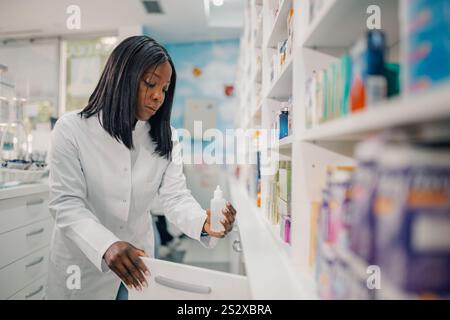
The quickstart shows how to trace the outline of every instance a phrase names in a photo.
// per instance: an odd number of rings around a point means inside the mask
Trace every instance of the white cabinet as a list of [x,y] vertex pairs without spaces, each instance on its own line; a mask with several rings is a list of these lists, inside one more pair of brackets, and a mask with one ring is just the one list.
[[25,287],[38,278],[46,275],[48,268],[48,256],[49,250],[47,246],[15,262],[8,265],[0,270],[0,299],[7,299]]
[[48,188],[46,183],[21,186],[0,190],[0,299],[43,299],[45,292],[46,275],[48,268],[49,246],[54,222],[48,210]]
[[10,300],[43,300],[45,297],[46,286],[47,280],[47,276],[45,275],[41,277],[34,281],[25,288],[20,291],[13,296],[8,299]]

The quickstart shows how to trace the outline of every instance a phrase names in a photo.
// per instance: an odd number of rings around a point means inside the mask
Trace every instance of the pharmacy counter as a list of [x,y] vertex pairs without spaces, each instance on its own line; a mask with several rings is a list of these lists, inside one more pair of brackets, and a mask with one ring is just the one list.
[[0,200],[17,197],[19,196],[47,192],[49,191],[48,183],[47,180],[43,180],[37,183],[19,185],[17,186],[4,188],[0,188]]

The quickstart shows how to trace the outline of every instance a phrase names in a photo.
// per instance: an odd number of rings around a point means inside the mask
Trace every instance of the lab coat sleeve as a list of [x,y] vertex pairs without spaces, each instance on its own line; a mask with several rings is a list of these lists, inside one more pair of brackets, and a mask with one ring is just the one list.
[[103,255],[112,244],[120,240],[114,234],[101,224],[99,220],[86,206],[87,190],[85,178],[83,173],[77,146],[76,142],[69,126],[62,117],[56,124],[52,134],[52,142],[50,154],[50,173],[49,180],[50,190],[49,209],[55,220],[56,227],[61,229],[66,236],[73,241],[94,265],[102,272],[108,271],[109,269],[103,259]]
[[160,200],[163,206],[164,212],[168,220],[175,225],[188,236],[199,241],[206,247],[214,247],[217,243],[218,238],[205,237],[201,237],[201,232],[207,217],[206,212],[193,197],[186,185],[186,179],[183,170],[181,147],[175,129],[172,129],[173,133],[172,139],[173,143],[172,156],[172,161],[170,161],[163,175],[162,181],[158,192]]

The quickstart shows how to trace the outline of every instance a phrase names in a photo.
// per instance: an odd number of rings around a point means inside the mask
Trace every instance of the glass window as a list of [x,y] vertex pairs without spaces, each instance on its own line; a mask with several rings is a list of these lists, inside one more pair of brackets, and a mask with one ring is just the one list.
[[100,38],[65,40],[66,60],[66,76],[65,111],[69,111],[81,109],[86,106],[90,96],[95,88],[108,58],[116,43],[117,37],[98,37]]

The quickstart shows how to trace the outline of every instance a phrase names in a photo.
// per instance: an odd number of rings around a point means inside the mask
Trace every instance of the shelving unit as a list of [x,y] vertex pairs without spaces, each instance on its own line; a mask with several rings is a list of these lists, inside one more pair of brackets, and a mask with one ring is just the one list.
[[[312,129],[306,129],[301,135],[301,139],[308,141],[331,140],[361,140],[372,134],[381,130],[431,122],[441,121],[449,118],[450,84],[445,84],[440,87],[432,89],[428,92],[408,97],[399,97],[369,108],[363,112],[352,114],[342,118],[331,121]],[[432,105],[429,101],[433,101]]]
[[382,27],[388,35],[388,48],[396,45],[399,41],[399,11],[398,0],[376,0],[378,1],[364,0],[357,1],[349,0],[326,0],[317,15],[313,18],[312,22],[306,29],[303,40],[303,46],[309,48],[314,48],[318,50],[330,48],[336,48],[342,51],[348,49],[367,29],[366,24],[368,16],[367,10],[370,6],[375,4],[380,7],[382,14]]
[[261,210],[248,201],[248,194],[244,187],[237,181],[232,178],[230,184],[231,197],[233,202],[239,210],[246,213],[237,216],[237,221],[240,231],[246,270],[249,280],[252,298],[257,300],[286,299],[296,300],[301,299],[318,299],[314,289],[314,282],[296,271],[296,267],[290,262],[291,248],[278,238],[277,229],[271,225],[263,218]]
[[283,66],[278,77],[274,79],[266,96],[264,97],[268,98],[280,100],[284,100],[288,98],[292,93],[292,78],[293,72],[292,74],[293,62],[293,54],[287,60]]
[[280,40],[284,37],[287,31],[285,21],[286,23],[286,19],[288,12],[292,5],[292,0],[282,0],[281,4],[279,5],[279,9],[274,21],[273,22],[272,26],[270,26],[271,19],[268,17],[269,24],[268,27],[270,28],[269,35],[265,43],[266,43],[265,47],[275,47]]
[[[282,160],[290,160],[292,164],[292,190],[291,243],[287,246],[279,236],[279,227],[272,225],[266,217],[267,209],[264,199],[268,199],[270,176],[261,176],[261,208],[256,208],[256,200],[245,188],[253,183],[254,165],[241,166],[239,180],[231,179],[234,199],[242,216],[238,218],[241,232],[248,276],[256,297],[268,298],[260,293],[264,291],[266,285],[271,288],[283,283],[284,290],[293,294],[294,299],[308,298],[313,299],[318,298],[317,287],[311,262],[312,203],[321,200],[321,191],[326,181],[327,166],[354,166],[356,162],[354,155],[356,143],[363,141],[375,133],[402,128],[416,128],[426,124],[450,121],[450,80],[425,92],[415,95],[403,95],[368,107],[364,111],[349,114],[307,129],[305,123],[305,82],[315,70],[321,70],[338,61],[338,57],[350,50],[353,45],[367,30],[366,23],[369,14],[366,9],[373,4],[379,5],[382,13],[382,27],[387,34],[388,60],[402,64],[400,28],[400,0],[325,0],[312,19],[310,15],[309,1],[289,0],[266,0],[262,1],[248,0],[245,27],[251,29],[256,20],[252,19],[256,6],[262,6],[262,47],[257,40],[261,36],[253,37],[245,30],[241,43],[241,62],[252,61],[256,47],[262,51],[261,87],[255,79],[255,71],[247,73],[241,70],[239,78],[241,109],[236,117],[236,126],[245,129],[257,128],[271,130],[271,117],[280,105],[291,97],[293,102],[293,134],[267,149],[277,148]],[[270,81],[271,59],[277,44],[287,38],[286,22],[291,5],[294,11],[294,38],[292,50],[274,80]],[[322,246],[323,254],[330,254],[344,259],[361,271],[367,267],[353,255],[340,249]],[[384,291],[376,294],[383,299],[414,298],[396,290],[389,283],[383,282]],[[285,296],[281,291],[274,290],[270,298],[277,298],[275,293]],[[257,104],[255,96],[257,92],[263,99]],[[267,279],[266,275],[275,273],[276,277]],[[274,19],[274,10],[278,7],[278,14]]]

